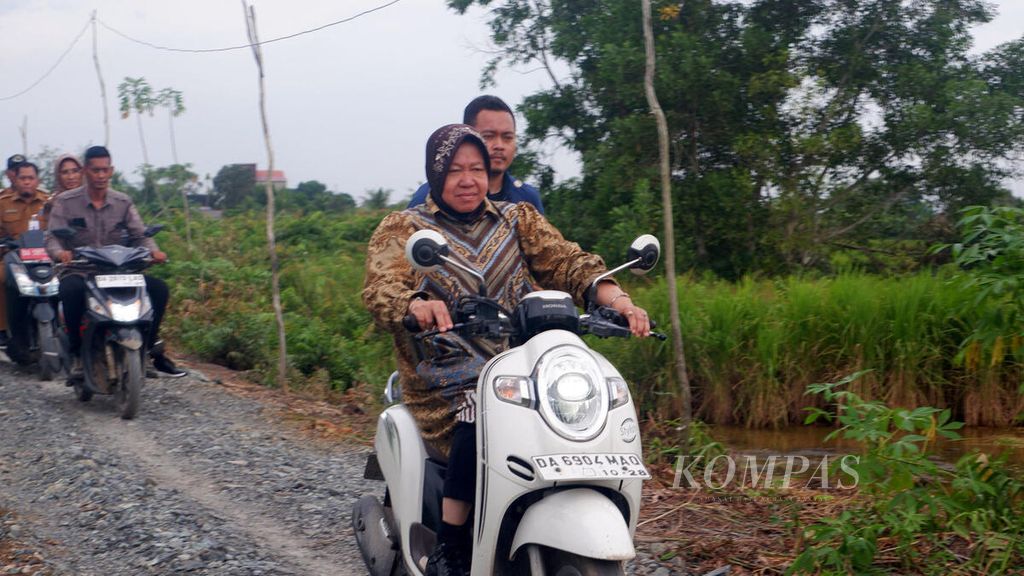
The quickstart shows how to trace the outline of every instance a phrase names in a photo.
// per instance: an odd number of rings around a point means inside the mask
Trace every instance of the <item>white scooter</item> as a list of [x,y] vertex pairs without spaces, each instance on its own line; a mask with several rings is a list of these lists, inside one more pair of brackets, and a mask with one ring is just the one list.
[[[625,380],[605,358],[589,348],[579,335],[590,333],[602,337],[631,335],[623,318],[610,308],[593,307],[580,316],[567,293],[546,290],[528,294],[510,314],[485,296],[483,276],[449,259],[447,241],[436,231],[420,230],[407,241],[405,253],[414,267],[429,273],[444,265],[459,267],[480,280],[480,296],[463,296],[453,313],[454,332],[467,337],[510,338],[511,348],[486,362],[477,382],[477,472],[471,575],[528,574],[535,576],[623,575],[623,562],[635,557],[633,538],[641,501],[641,481],[650,477],[643,463],[635,409]],[[354,505],[352,520],[357,542],[372,576],[423,575],[441,520],[441,501],[446,459],[423,441],[410,411],[401,403],[396,373],[388,382],[386,397],[391,405],[379,417],[374,453],[368,459],[365,477],[387,482],[383,500],[367,494]],[[661,248],[655,236],[643,235],[630,246],[627,263],[598,278],[593,284],[628,267],[640,275],[655,267]],[[418,342],[437,333],[431,330],[415,335]]]

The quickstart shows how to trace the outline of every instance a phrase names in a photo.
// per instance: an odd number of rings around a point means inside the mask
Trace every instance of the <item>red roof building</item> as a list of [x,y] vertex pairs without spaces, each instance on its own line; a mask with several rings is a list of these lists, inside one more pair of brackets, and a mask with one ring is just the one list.
[[[275,189],[283,188],[287,188],[287,180],[283,171],[279,170],[275,170],[269,175],[269,179]],[[255,172],[255,183],[258,185],[267,183],[269,171],[265,170],[257,170]]]

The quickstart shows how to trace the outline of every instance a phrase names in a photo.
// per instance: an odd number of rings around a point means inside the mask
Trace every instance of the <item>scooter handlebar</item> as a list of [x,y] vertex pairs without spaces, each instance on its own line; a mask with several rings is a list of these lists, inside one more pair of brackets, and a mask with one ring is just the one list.
[[411,314],[408,314],[402,318],[402,325],[407,331],[412,333],[416,333],[420,331],[420,327],[418,321],[415,316]]

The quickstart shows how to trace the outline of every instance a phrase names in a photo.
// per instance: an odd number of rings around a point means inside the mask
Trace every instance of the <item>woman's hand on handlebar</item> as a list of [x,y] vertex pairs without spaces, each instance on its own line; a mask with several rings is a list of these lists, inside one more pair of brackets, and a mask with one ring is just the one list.
[[66,265],[72,261],[73,255],[71,251],[67,250],[62,250],[57,254],[59,262]]
[[409,304],[408,309],[408,314],[416,318],[419,325],[422,330],[427,330],[435,328],[440,332],[444,332],[453,328],[453,322],[447,307],[443,301],[437,300],[425,300],[417,298],[412,300]]
[[650,320],[646,311],[638,306],[634,305],[629,295],[616,285],[611,283],[603,283],[598,286],[597,302],[610,307],[627,319],[630,331],[634,336],[641,337],[649,336],[651,332]]
[[166,253],[159,250],[154,250],[151,254],[152,259],[154,263],[160,264],[166,262],[168,258]]
[[651,327],[649,318],[647,312],[643,309],[633,304],[626,298],[617,300],[613,308],[628,320],[630,332],[635,336],[640,337],[645,337],[651,335]]

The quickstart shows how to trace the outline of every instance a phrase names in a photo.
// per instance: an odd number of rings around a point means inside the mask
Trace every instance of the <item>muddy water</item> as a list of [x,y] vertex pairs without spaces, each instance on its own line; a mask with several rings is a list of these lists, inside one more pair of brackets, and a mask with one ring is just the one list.
[[[826,442],[825,437],[834,429],[827,427],[808,426],[786,428],[778,430],[759,430],[736,427],[717,426],[711,429],[711,436],[733,451],[746,454],[772,455],[802,455],[811,458],[834,454],[857,454],[860,450],[856,443],[839,440]],[[1024,428],[1010,428],[1004,429],[975,427],[960,430],[962,439],[957,441],[939,440],[935,452],[940,459],[951,464],[964,455],[977,451],[995,455],[1006,453],[1010,462],[1019,469],[1024,470]]]

